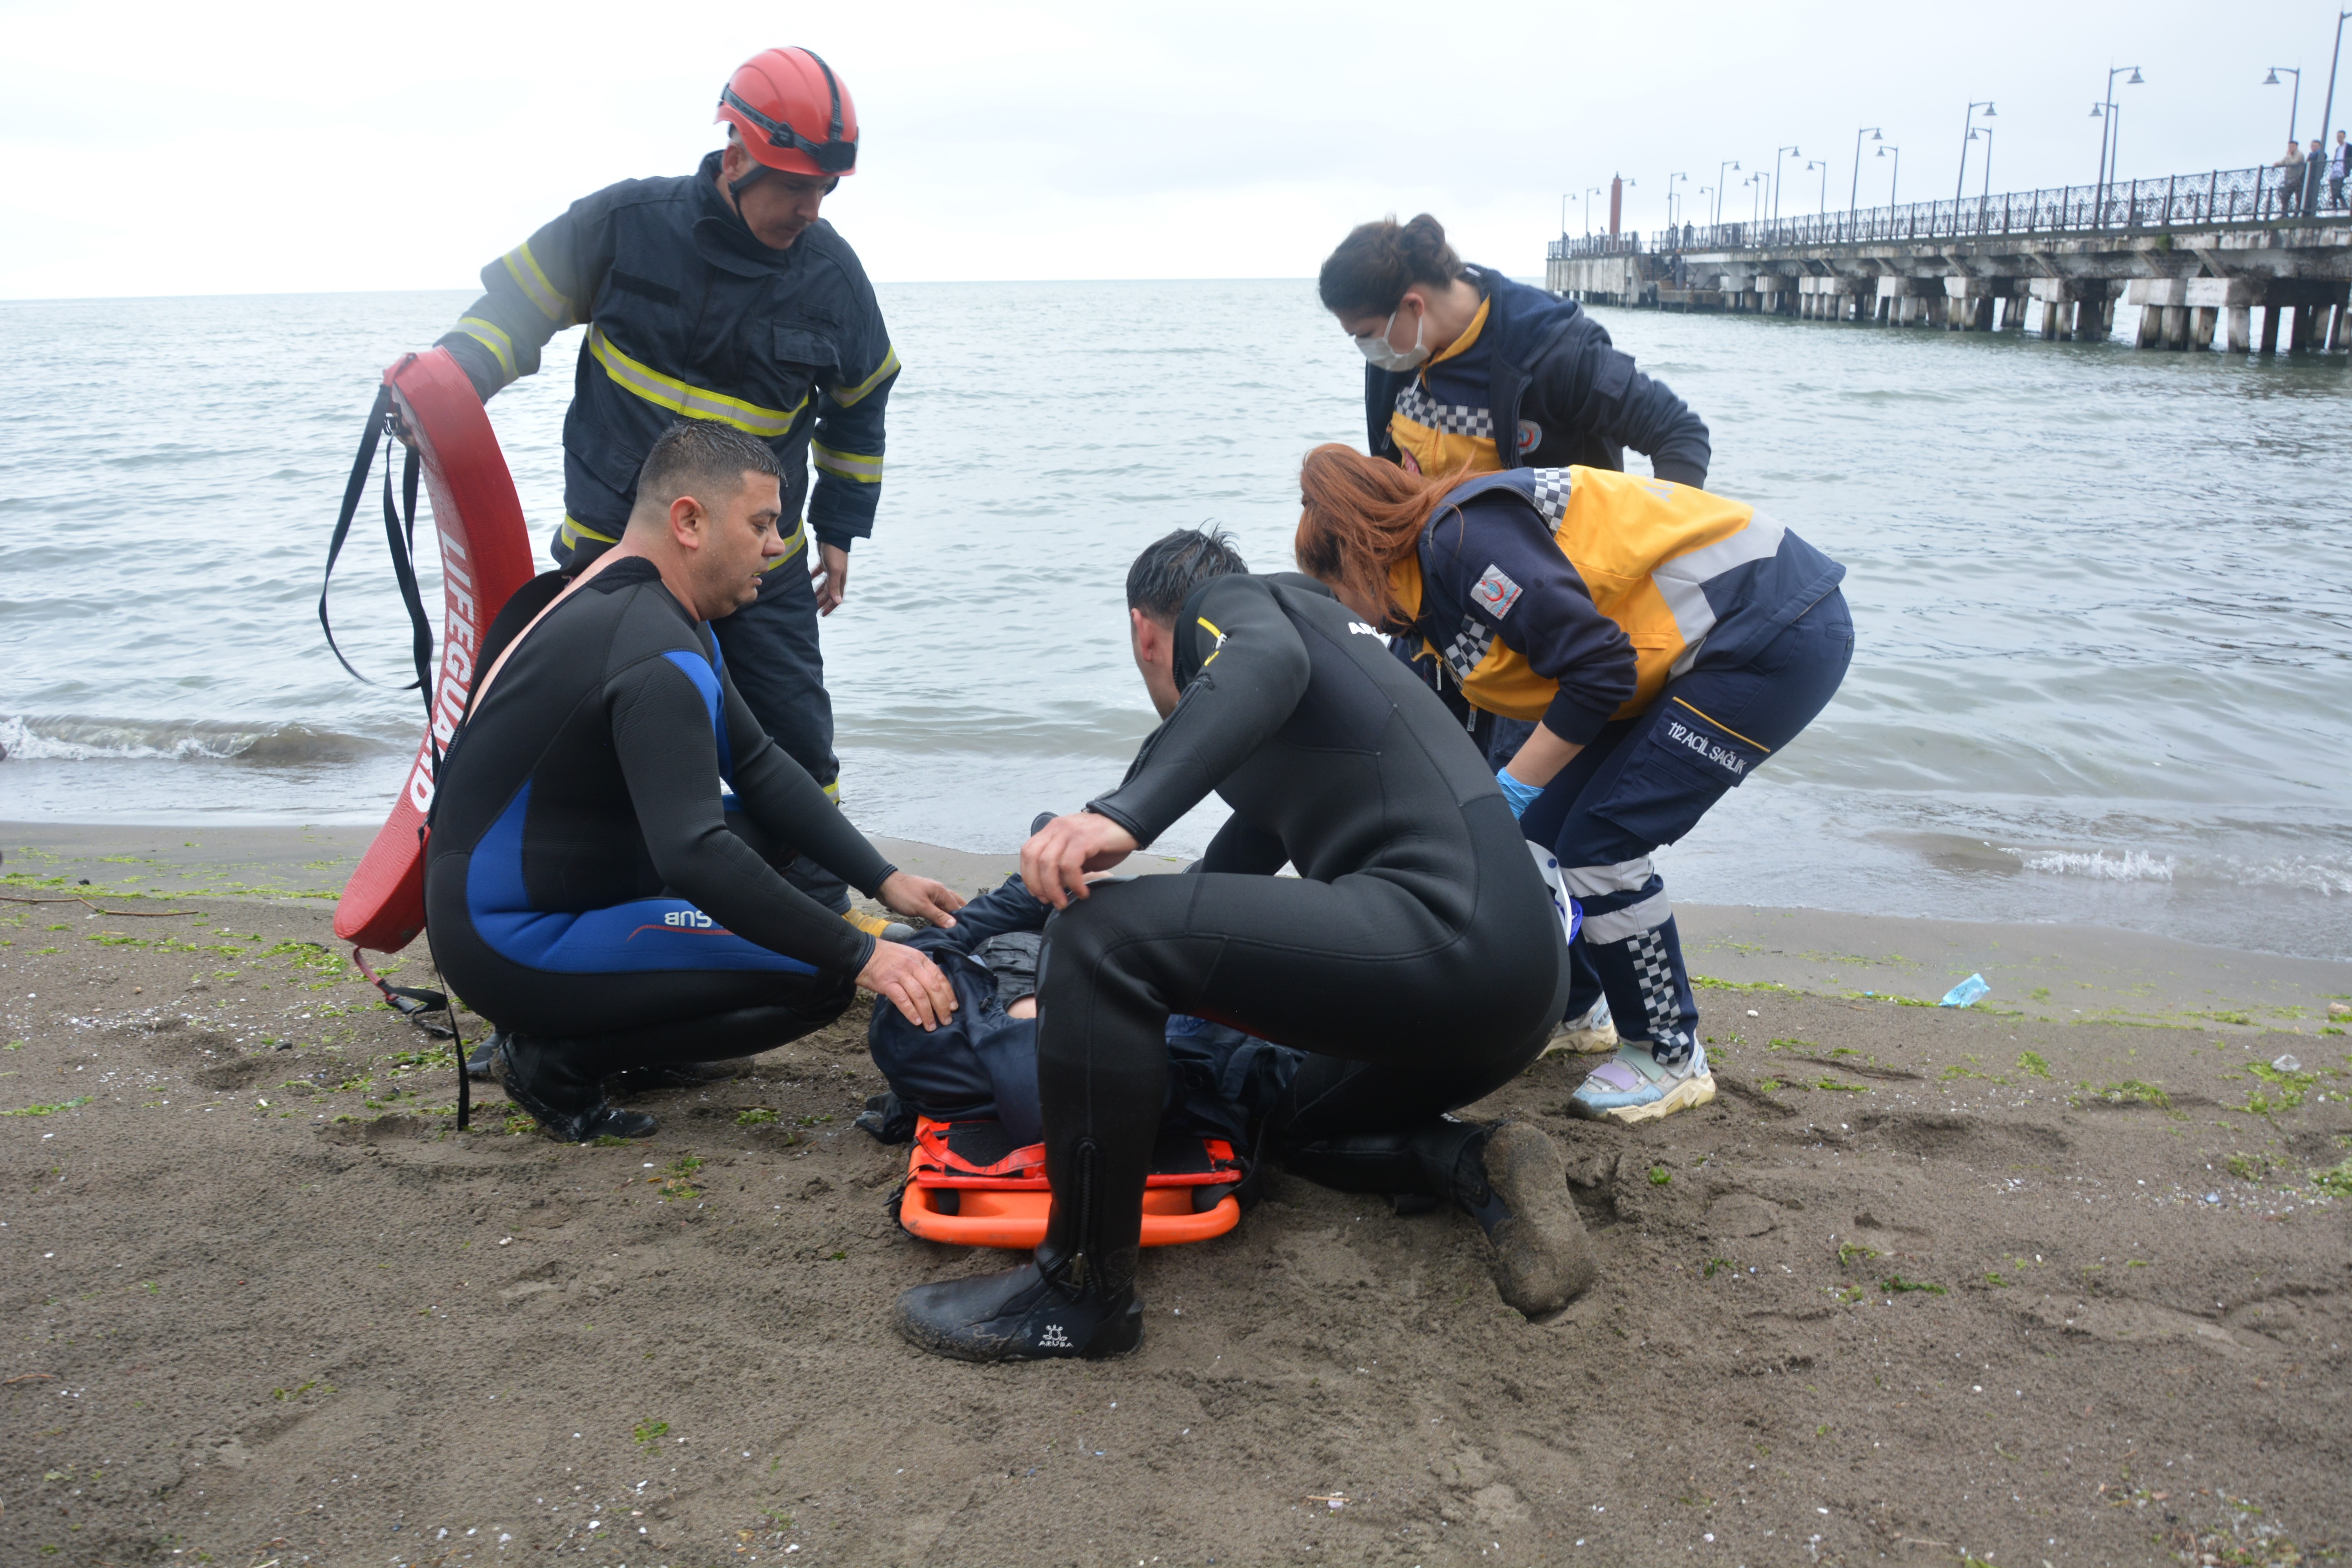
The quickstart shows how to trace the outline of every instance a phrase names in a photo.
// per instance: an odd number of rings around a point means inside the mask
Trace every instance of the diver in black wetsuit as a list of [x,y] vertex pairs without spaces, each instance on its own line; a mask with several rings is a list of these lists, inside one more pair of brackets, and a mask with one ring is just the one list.
[[655,1119],[606,1105],[601,1081],[629,1069],[752,1055],[832,1022],[865,984],[928,1028],[957,1005],[928,957],[852,927],[784,880],[779,870],[797,852],[896,910],[949,926],[963,900],[940,884],[896,870],[852,827],[803,767],[761,731],[732,684],[707,623],[757,595],[761,569],[782,554],[777,462],[763,442],[716,423],[685,421],[660,436],[645,462],[625,536],[515,637],[489,669],[446,758],[434,807],[425,891],[435,963],[457,991],[509,1035],[500,1068],[508,1093],[560,1139],[650,1135]]
[[[1179,531],[1144,552],[1128,580],[1135,657],[1164,722],[1145,743],[1118,789],[1034,834],[1022,854],[1029,890],[1056,907],[1040,980],[1039,1086],[1053,1216],[1033,1262],[1014,1270],[915,1288],[899,1299],[900,1331],[924,1349],[974,1361],[1119,1354],[1141,1338],[1136,1284],[1141,1201],[1167,1071],[1163,1030],[1171,1012],[1196,1015],[1311,1053],[1263,1130],[1260,1146],[1296,1173],[1335,1188],[1448,1198],[1477,1216],[1495,1246],[1497,1282],[1507,1300],[1531,1315],[1561,1306],[1589,1283],[1593,1270],[1556,1152],[1535,1127],[1453,1122],[1442,1113],[1491,1093],[1538,1056],[1565,1001],[1570,973],[1562,922],[1505,801],[1458,721],[1326,588],[1300,575],[1252,576],[1220,536]],[[1087,886],[1084,879],[1145,846],[1213,789],[1234,809],[1193,873]]]

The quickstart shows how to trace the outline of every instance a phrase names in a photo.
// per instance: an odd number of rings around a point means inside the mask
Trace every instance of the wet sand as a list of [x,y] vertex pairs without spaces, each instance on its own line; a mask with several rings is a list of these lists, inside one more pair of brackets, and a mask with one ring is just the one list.
[[[0,1563],[1944,1563],[2298,1562],[2352,1541],[2347,1243],[2352,1243],[2352,1042],[2326,1010],[2352,994],[2352,966],[2229,952],[2106,931],[1685,908],[1722,1092],[1716,1104],[1633,1132],[1569,1120],[1580,1062],[1550,1058],[1471,1113],[1529,1118],[1558,1140],[1606,1272],[1559,1321],[1529,1325],[1496,1299],[1476,1228],[1457,1215],[1412,1217],[1285,1177],[1232,1236],[1147,1259],[1145,1346],[1115,1363],[978,1369],[920,1358],[888,1331],[887,1305],[906,1284],[1004,1261],[909,1239],[883,1213],[905,1161],[849,1126],[881,1079],[864,1058],[862,1016],[758,1058],[735,1081],[646,1098],[664,1131],[628,1147],[556,1147],[487,1092],[458,1135],[448,1050],[382,1009],[331,942],[331,895],[368,836],[359,829],[0,827],[2,894],[0,915],[0,1145],[15,1191],[0,1210],[8,1350],[0,1358]],[[1010,859],[887,845],[900,863],[970,888],[999,880]],[[1967,1012],[1912,1005],[1975,970],[1994,993]],[[421,943],[394,978],[430,976]]]

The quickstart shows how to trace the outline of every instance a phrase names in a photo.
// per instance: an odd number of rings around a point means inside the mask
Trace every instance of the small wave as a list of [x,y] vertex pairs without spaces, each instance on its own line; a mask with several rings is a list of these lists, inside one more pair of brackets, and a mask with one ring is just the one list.
[[2127,850],[2113,857],[2101,849],[2086,853],[2069,851],[2037,852],[2009,848],[2003,852],[2017,856],[2025,869],[2051,874],[2086,877],[2094,879],[2124,882],[2172,882],[2177,865],[2175,858],[2158,857],[2141,850]]
[[2340,895],[2352,896],[2352,865],[2339,858],[2295,856],[2274,861],[2251,863],[2233,858],[2227,862],[2231,879],[2244,885],[2275,887],[2331,897]]
[[119,720],[70,716],[46,717],[13,716],[0,719],[0,744],[9,761],[114,761],[232,762],[273,767],[349,763],[397,749],[379,739],[329,731],[298,723],[244,725],[226,722]]

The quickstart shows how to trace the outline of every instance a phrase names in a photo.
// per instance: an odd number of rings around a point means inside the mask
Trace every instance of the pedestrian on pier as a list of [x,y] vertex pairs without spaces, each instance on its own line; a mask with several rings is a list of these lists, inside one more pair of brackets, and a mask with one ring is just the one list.
[[2305,158],[2298,143],[2291,138],[2284,156],[2271,165],[2283,171],[2279,187],[2280,214],[2284,218],[2295,216],[2303,188]]
[[2346,132],[2340,129],[2336,132],[2336,144],[2331,153],[2327,171],[2330,208],[2342,211],[2345,207],[2344,188],[2347,177],[2352,177],[2352,145],[2347,145]]
[[2327,164],[2322,141],[2316,137],[2310,142],[2304,163],[2305,182],[2303,209],[2306,216],[2315,216],[2321,208],[2322,179]]

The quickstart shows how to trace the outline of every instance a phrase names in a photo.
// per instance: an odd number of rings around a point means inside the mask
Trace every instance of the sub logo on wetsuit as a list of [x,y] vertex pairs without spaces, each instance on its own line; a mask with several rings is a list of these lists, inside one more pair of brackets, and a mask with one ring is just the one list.
[[1541,442],[1543,434],[1538,425],[1532,421],[1523,419],[1517,423],[1517,445],[1518,452],[1525,454],[1533,451]]
[[700,910],[689,908],[665,911],[660,924],[646,923],[636,927],[625,941],[634,941],[635,936],[645,932],[667,931],[687,934],[732,935],[732,933]]
[[1381,634],[1373,627],[1360,621],[1350,621],[1348,626],[1348,629],[1351,634],[1365,635],[1378,637]]

